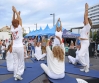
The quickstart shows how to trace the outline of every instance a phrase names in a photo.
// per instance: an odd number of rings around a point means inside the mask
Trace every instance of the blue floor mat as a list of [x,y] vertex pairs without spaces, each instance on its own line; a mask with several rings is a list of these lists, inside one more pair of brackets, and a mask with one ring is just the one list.
[[11,74],[14,72],[10,72],[6,69],[8,68],[0,68],[0,75]]
[[[84,67],[80,64],[74,65],[70,63],[65,63],[65,64],[70,66],[73,67]],[[90,66],[93,66],[91,63]]]
[[[26,61],[25,65],[27,68],[31,68],[33,64],[34,63],[27,63]],[[5,61],[4,63],[0,64],[0,66],[7,67],[7,65]]]
[[54,79],[48,78],[51,82],[56,83],[78,83],[75,78],[73,78],[65,74],[65,77],[61,79],[56,79],[58,80]]
[[44,73],[45,72],[41,69],[39,61],[38,63],[33,64],[33,68],[27,68],[22,76],[23,78],[23,80],[21,81],[15,81],[13,77],[2,82],[3,83],[29,83]]
[[5,61],[4,63],[0,64],[0,66],[6,67],[7,65]]
[[47,63],[47,61],[45,60],[39,60],[39,61],[34,58],[31,58],[31,59],[34,63],[39,62],[43,63]]
[[97,78],[99,78],[99,71],[95,70],[91,70],[87,73],[83,72],[80,71],[80,68],[77,68],[70,64],[66,63],[65,70],[66,73],[78,75],[90,77]]

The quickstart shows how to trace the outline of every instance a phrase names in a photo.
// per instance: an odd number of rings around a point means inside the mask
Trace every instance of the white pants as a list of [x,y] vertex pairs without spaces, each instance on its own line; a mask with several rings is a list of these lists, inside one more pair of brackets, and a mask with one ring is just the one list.
[[87,66],[89,69],[89,40],[81,40],[81,49],[80,49],[78,54],[79,60],[79,61],[82,65],[83,66]]
[[34,56],[35,56],[37,60],[40,60],[46,56],[46,53],[39,55],[38,56],[35,52]]
[[51,71],[50,70],[45,64],[41,63],[41,67],[48,76],[53,79],[59,79],[64,78],[65,74],[65,73],[60,74],[56,74]]
[[13,57],[12,53],[9,55],[8,54],[6,58],[7,68],[8,71],[13,71],[14,69],[13,65],[14,63]]
[[34,57],[34,50],[32,50],[32,57]]
[[73,57],[69,55],[68,57],[69,61],[73,64],[79,63],[79,61],[77,56],[76,54],[76,58]]
[[22,47],[14,47],[12,53],[13,53],[14,63],[14,77],[16,77],[16,75],[20,75],[21,76],[24,72],[25,63],[24,62],[24,48]]
[[9,71],[13,71],[14,70],[13,67],[13,60],[7,60],[7,70]]

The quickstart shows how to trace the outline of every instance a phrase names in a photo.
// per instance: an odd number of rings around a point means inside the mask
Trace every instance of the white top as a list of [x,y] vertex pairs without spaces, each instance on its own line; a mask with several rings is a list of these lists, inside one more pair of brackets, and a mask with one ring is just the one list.
[[14,61],[12,53],[11,54],[8,50],[6,58],[7,68],[8,71],[13,71],[13,65]]
[[35,50],[35,54],[40,55],[42,54],[41,46],[37,47],[36,45]]
[[79,60],[79,55],[78,57],[79,49],[77,49],[76,54],[76,60]]
[[[60,38],[62,41],[62,31],[57,32],[56,30],[55,35],[56,36],[61,37]],[[60,45],[60,43],[59,38],[58,40],[55,36],[54,43],[54,45]]]
[[80,34],[80,38],[89,39],[89,36],[91,27],[89,23],[88,24],[84,26],[81,30]]
[[22,44],[23,36],[22,32],[22,28],[19,24],[18,28],[13,29],[15,28],[13,26],[11,29],[13,41],[13,47],[23,47],[23,42]]
[[6,43],[6,48],[8,48],[9,44],[9,42]]
[[[49,46],[46,47],[47,55],[47,63],[48,67],[50,70],[51,71],[56,74],[63,74],[65,71],[65,60],[62,62],[58,60],[58,59],[54,57],[52,52]],[[65,55],[65,50],[63,42],[61,45],[60,45],[64,52],[64,57]]]

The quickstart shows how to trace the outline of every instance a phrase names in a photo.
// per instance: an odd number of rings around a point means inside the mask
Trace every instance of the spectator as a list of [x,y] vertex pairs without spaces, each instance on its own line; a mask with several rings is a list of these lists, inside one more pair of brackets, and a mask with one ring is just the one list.
[[30,51],[32,57],[32,47],[30,42],[28,45],[28,51]]
[[74,49],[75,47],[73,41],[71,41],[70,48],[70,49]]
[[3,43],[1,48],[3,56],[2,60],[3,58],[5,61],[6,53],[6,47],[4,43]]
[[69,51],[68,43],[66,43],[65,50],[65,55],[68,55],[68,49]]
[[0,60],[2,57],[2,50],[1,49],[2,45],[2,41],[0,39]]

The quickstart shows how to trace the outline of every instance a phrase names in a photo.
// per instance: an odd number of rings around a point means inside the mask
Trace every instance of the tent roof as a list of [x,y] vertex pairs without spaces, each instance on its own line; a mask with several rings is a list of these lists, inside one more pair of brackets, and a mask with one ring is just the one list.
[[38,33],[38,35],[42,35],[46,33],[47,31],[48,33],[50,29],[48,25],[48,23],[46,27],[46,28]]
[[65,29],[64,29],[63,33],[63,37],[68,38],[76,38],[80,36],[79,34],[75,34]]

